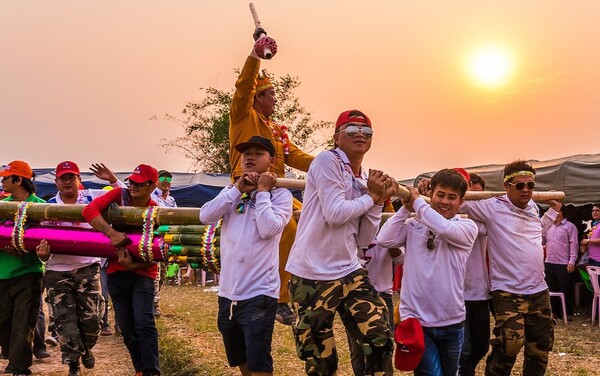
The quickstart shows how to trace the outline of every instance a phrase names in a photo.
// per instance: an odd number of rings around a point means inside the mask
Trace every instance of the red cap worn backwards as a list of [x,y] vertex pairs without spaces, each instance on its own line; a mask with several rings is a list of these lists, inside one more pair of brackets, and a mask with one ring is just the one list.
[[423,355],[425,347],[424,334],[421,326],[419,322],[416,318],[408,318],[403,320],[396,326],[394,338],[397,346],[394,358],[394,364],[397,369],[403,371],[411,371],[417,368]]
[[60,163],[59,163],[56,168],[56,177],[58,178],[65,174],[69,174],[80,175],[80,171],[78,166],[75,162],[69,161],[64,161]]
[[144,164],[140,164],[142,165],[137,166],[130,176],[125,179],[132,181],[136,183],[143,183],[149,181],[153,183],[156,183],[158,179],[158,173],[156,169],[151,166]]
[[342,112],[339,116],[336,122],[335,128],[350,122],[366,123],[370,127],[372,127],[371,122],[367,115],[362,112],[358,110],[347,110],[349,111]]

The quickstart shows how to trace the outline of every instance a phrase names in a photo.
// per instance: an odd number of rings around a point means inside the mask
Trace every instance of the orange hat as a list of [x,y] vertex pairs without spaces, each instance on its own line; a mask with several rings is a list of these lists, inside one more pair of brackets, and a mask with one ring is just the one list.
[[13,176],[19,176],[28,179],[32,179],[34,174],[32,170],[28,164],[23,161],[17,160],[11,162],[7,165],[2,166],[0,169],[0,177]]
[[257,78],[256,83],[256,94],[258,94],[269,89],[274,87],[269,78],[264,72],[260,72]]

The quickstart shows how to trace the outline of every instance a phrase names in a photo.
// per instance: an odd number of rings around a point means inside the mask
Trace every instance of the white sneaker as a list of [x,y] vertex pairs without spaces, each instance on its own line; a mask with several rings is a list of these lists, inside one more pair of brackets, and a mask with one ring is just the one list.
[[219,290],[219,286],[213,286],[209,288],[206,288],[202,291],[207,292],[212,292],[217,293]]
[[55,338],[51,336],[47,336],[45,339],[45,343],[50,346],[52,346],[54,347],[59,345],[59,341]]

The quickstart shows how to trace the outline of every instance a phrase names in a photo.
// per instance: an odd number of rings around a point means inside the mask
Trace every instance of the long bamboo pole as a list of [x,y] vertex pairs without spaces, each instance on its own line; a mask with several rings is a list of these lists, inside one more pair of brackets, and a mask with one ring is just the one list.
[[[565,193],[561,191],[534,191],[532,197],[533,201],[562,200],[565,198]],[[467,191],[465,195],[465,200],[479,200],[505,195],[506,191]],[[278,178],[275,185],[278,187],[283,187],[291,189],[299,189],[301,190],[305,188],[305,180],[282,178]],[[409,190],[405,186],[400,186],[400,190],[396,196],[402,199],[408,198],[410,194]]]
[[[82,211],[85,206],[80,204],[68,205],[37,203],[30,203],[27,212],[27,219],[34,222],[49,221],[84,222]],[[156,225],[202,225],[199,218],[200,208],[157,208],[155,221]],[[121,219],[119,213],[111,212],[103,214],[108,223],[123,223],[128,226],[140,226],[143,222],[144,207],[119,207]],[[561,191],[533,191],[533,201],[564,200],[565,194]],[[12,220],[19,203],[12,201],[0,201],[0,220]],[[504,195],[505,191],[468,191],[464,198],[468,200],[479,200]],[[278,178],[275,186],[296,189],[303,189],[306,181],[295,179]],[[405,186],[400,186],[400,190],[397,196],[404,199],[410,195],[409,191]]]

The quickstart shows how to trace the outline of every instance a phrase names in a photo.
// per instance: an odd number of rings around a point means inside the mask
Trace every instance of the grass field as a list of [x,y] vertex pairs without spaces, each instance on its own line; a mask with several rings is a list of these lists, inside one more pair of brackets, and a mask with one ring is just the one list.
[[[206,292],[200,287],[164,286],[161,295],[162,316],[158,321],[160,336],[162,374],[167,376],[222,375],[239,375],[237,369],[228,368],[220,334],[216,326],[217,306],[217,297],[215,293]],[[600,329],[597,324],[591,327],[589,317],[576,316],[566,327],[562,322],[557,324],[554,349],[551,355],[547,375],[575,375],[579,376],[600,375]],[[276,323],[272,349],[276,375],[290,376],[304,374],[304,364],[296,356],[293,336],[290,327]],[[336,339],[340,358],[338,376],[352,375],[346,341],[341,322],[336,320]],[[521,375],[522,356],[519,356],[513,371],[513,375]],[[413,375],[396,371],[395,375]],[[483,374],[483,369],[480,364],[478,374]]]

